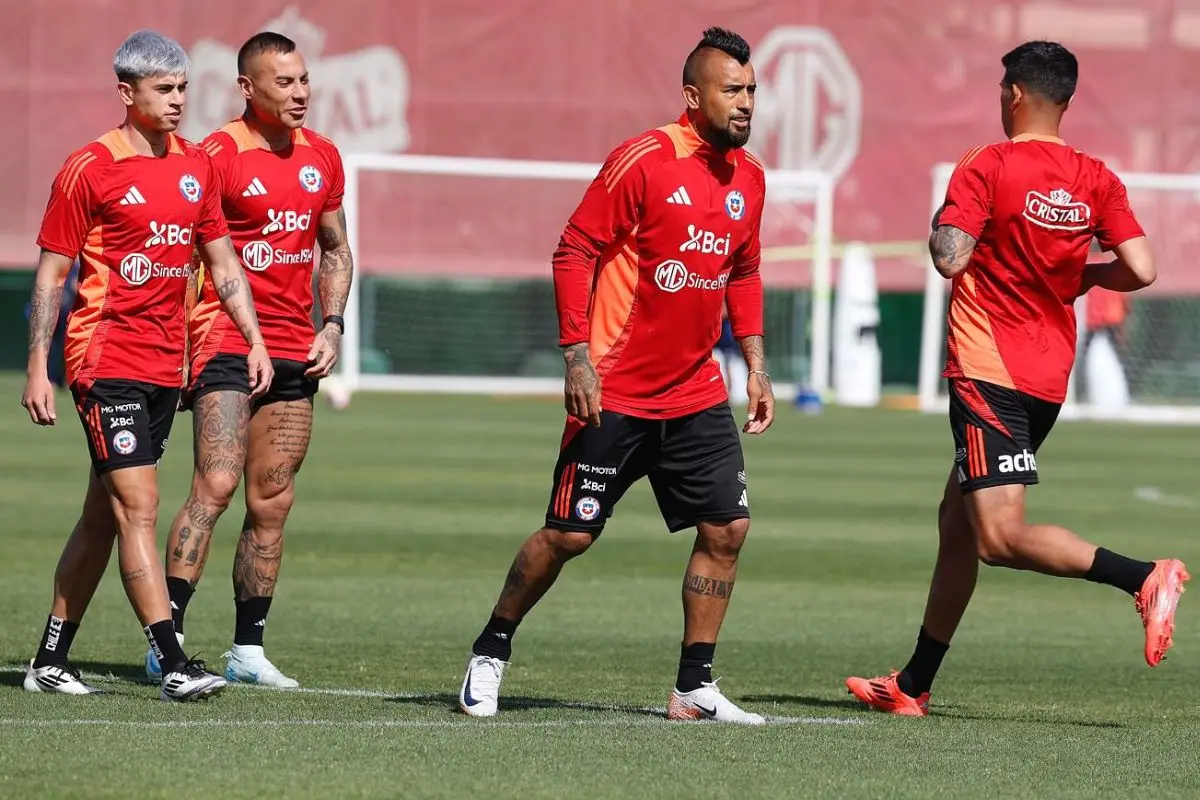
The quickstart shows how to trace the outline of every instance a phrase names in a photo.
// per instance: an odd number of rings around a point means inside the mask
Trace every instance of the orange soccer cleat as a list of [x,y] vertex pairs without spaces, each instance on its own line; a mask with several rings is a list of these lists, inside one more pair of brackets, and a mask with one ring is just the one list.
[[912,697],[904,693],[898,685],[899,671],[893,671],[889,676],[870,679],[851,677],[846,679],[845,683],[850,692],[859,700],[874,709],[898,715],[923,717],[928,716],[930,695],[926,692],[917,697]]
[[1174,626],[1174,618],[1180,597],[1185,590],[1184,585],[1190,578],[1185,565],[1177,559],[1155,561],[1154,569],[1144,583],[1141,589],[1135,596],[1135,607],[1141,616],[1145,629],[1145,659],[1152,668],[1159,665],[1172,645],[1172,634]]

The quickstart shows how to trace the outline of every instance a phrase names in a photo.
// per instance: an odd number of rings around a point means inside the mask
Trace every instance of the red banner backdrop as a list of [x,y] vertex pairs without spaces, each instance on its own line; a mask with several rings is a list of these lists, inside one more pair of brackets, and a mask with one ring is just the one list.
[[[772,168],[825,170],[838,176],[835,223],[837,241],[865,240],[877,249],[883,288],[918,288],[923,280],[920,244],[930,219],[930,166],[1001,135],[998,119],[999,56],[1027,38],[1054,38],[1071,46],[1081,59],[1082,80],[1064,132],[1071,142],[1125,170],[1187,172],[1200,155],[1200,8],[1181,0],[1087,2],[938,0],[644,0],[509,0],[374,0],[165,3],[148,0],[60,0],[54,3],[12,2],[0,9],[0,100],[6,113],[0,124],[0,265],[28,268],[36,258],[33,242],[51,178],[67,154],[121,119],[110,61],[117,45],[132,29],[150,26],[180,40],[194,60],[184,134],[197,139],[239,112],[233,57],[240,42],[258,30],[274,29],[296,38],[308,60],[315,89],[310,125],[335,140],[346,151],[598,162],[617,142],[678,114],[681,61],[707,24],[737,29],[751,42],[761,87],[751,147]],[[370,174],[362,183],[363,228],[359,259],[363,269],[442,275],[546,275],[549,254],[582,186],[539,181]],[[1200,208],[1190,193],[1134,198],[1171,262],[1160,281],[1161,291],[1200,291],[1200,276],[1186,261],[1200,237]],[[769,223],[768,246],[803,245],[811,207],[793,203]],[[769,263],[768,276],[778,282],[805,281],[807,261],[794,257]]]

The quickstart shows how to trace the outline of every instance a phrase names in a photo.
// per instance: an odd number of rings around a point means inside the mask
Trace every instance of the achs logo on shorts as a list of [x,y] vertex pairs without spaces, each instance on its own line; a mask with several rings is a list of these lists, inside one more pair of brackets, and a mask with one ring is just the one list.
[[187,201],[191,203],[198,203],[202,196],[202,188],[197,178],[190,174],[185,174],[180,178],[179,185],[180,192]]
[[575,512],[577,517],[583,521],[593,521],[599,516],[601,508],[599,501],[596,498],[588,496],[580,499],[575,506]]
[[112,443],[115,450],[122,455],[130,455],[137,449],[137,440],[134,434],[128,430],[119,430],[113,437]]
[[299,178],[301,186],[308,192],[315,193],[319,191],[323,185],[323,179],[321,174],[314,166],[306,165],[299,170]]
[[729,192],[725,199],[725,209],[729,217],[736,221],[743,218],[745,210],[745,201],[743,195],[738,191],[734,190]]

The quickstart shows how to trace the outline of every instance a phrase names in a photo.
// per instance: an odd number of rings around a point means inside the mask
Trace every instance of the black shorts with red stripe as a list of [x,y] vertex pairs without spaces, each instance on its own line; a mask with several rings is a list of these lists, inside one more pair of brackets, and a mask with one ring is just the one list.
[[124,468],[157,465],[165,450],[179,401],[180,391],[179,387],[165,387],[132,380],[114,379],[99,379],[84,389],[74,384],[71,389],[85,432],[94,470],[98,475]]
[[963,493],[994,486],[1017,484],[1032,485],[1039,482],[1036,454],[1057,420],[1062,405],[1037,398],[1020,391],[981,381],[965,379],[950,379],[950,424],[956,447],[955,460],[960,486]]
[[648,476],[662,517],[671,533],[705,522],[721,523],[749,517],[746,477],[739,430],[728,403],[675,419],[661,420],[639,418],[603,410],[599,427],[587,426],[573,419],[567,422],[546,517],[547,528],[600,534],[622,496],[636,481]]

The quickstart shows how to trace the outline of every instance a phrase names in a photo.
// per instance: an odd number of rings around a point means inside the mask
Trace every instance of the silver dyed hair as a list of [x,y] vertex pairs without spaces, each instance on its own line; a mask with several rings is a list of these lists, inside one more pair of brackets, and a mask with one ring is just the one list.
[[152,30],[140,30],[130,35],[117,50],[113,63],[114,71],[119,81],[133,85],[143,78],[167,76],[186,76],[189,70],[190,63],[186,52],[178,42]]

